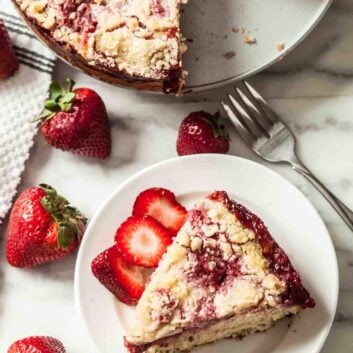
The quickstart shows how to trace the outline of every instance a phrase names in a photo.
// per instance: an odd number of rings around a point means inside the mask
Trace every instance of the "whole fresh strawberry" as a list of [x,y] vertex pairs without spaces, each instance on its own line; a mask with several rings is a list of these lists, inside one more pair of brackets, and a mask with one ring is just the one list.
[[8,349],[7,353],[66,353],[65,349],[62,343],[58,340],[52,337],[48,336],[32,336],[34,337],[29,337],[21,339],[13,343]]
[[13,48],[7,31],[1,19],[0,20],[0,79],[5,79],[13,75],[15,71],[19,68],[19,64]]
[[178,155],[186,155],[204,153],[227,153],[229,150],[229,136],[221,120],[219,113],[212,115],[203,111],[190,113],[182,122],[179,129],[179,133],[176,146]]
[[32,187],[23,192],[16,201],[11,212],[8,226],[6,250],[7,259],[10,265],[17,267],[31,267],[59,259],[74,251],[79,245],[83,235],[86,219],[80,211],[70,205],[68,201],[57,193],[53,188],[44,184],[37,187]]
[[74,82],[68,79],[68,88],[65,89],[54,81],[50,86],[50,94],[49,99],[45,101],[44,110],[38,118],[42,122],[41,129],[44,136],[48,143],[54,147],[80,155],[95,158],[104,159],[110,156],[111,150],[111,141],[109,121],[104,103],[100,96],[94,91],[88,88],[81,88],[73,89]]

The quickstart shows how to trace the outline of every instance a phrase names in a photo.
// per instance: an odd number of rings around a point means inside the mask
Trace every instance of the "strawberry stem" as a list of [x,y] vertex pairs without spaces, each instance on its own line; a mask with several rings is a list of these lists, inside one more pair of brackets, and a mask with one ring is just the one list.
[[226,140],[230,140],[229,136],[228,132],[227,132],[221,116],[219,111],[218,111],[213,115],[205,112],[203,113],[207,116],[204,118],[200,118],[202,119],[208,123],[211,127],[214,137],[216,138],[220,137]]
[[57,245],[62,248],[67,248],[77,239],[79,243],[81,241],[83,231],[83,227],[87,222],[86,217],[77,209],[69,204],[69,202],[63,197],[57,194],[56,190],[47,184],[40,184],[39,186],[46,192],[46,196],[42,198],[41,202],[43,206],[50,214],[58,225],[59,229],[58,232]]
[[74,80],[73,80],[69,78],[66,79],[66,80],[68,84],[68,92],[72,92],[73,87],[75,84]]
[[52,118],[55,114],[61,111],[67,112],[71,110],[73,101],[75,97],[75,93],[73,89],[75,82],[71,79],[67,79],[67,87],[66,89],[57,82],[51,82],[49,89],[49,98],[45,101],[44,105],[44,109],[42,112],[34,121],[39,121],[43,122],[47,120]]

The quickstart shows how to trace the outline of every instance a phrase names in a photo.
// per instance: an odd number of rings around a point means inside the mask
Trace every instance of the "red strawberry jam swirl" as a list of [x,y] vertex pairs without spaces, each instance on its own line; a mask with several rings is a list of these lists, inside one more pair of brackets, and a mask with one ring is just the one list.
[[81,0],[65,0],[65,2],[59,5],[59,13],[60,15],[57,20],[59,25],[64,25],[72,29],[76,32],[86,34],[94,32],[96,30],[97,22],[92,12],[91,7],[91,1]]
[[157,15],[162,17],[170,15],[169,14],[169,9],[163,4],[163,0],[152,0],[151,3],[151,15]]
[[[190,273],[187,273],[189,281],[193,282],[198,286],[212,291],[213,292],[217,291],[220,287],[224,287],[228,280],[232,280],[240,275],[240,265],[236,256],[226,260],[223,255],[223,252],[218,244],[201,247],[203,248],[188,254],[190,262],[196,264]],[[199,210],[191,210],[189,214],[188,218],[194,229],[201,229],[201,226],[205,224],[212,224],[212,221],[209,217],[206,210],[203,209]]]
[[304,308],[310,308],[315,306],[315,301],[311,298],[309,293],[303,286],[301,282],[300,275],[294,269],[288,257],[282,249],[271,236],[267,228],[259,218],[243,206],[229,199],[226,192],[218,191],[210,195],[208,198],[214,201],[220,202],[232,212],[242,224],[245,227],[252,230],[255,234],[262,249],[263,256],[268,260],[271,271],[280,279],[286,283],[286,290],[281,296],[284,304],[289,306],[292,305],[298,305]]
[[164,81],[163,86],[163,92],[168,94],[169,93],[174,93],[178,92],[182,78],[182,70],[179,66],[174,69],[169,71],[168,74],[168,78]]

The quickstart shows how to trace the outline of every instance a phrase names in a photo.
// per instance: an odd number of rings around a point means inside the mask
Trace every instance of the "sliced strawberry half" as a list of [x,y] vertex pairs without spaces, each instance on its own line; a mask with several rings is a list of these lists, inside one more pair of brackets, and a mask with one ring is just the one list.
[[114,246],[100,253],[92,262],[91,269],[95,277],[110,291],[116,296],[119,301],[129,305],[136,305],[144,290],[144,283],[141,271],[138,267],[128,264],[121,255],[116,246]]
[[141,216],[148,215],[156,219],[175,236],[185,221],[187,211],[181,204],[177,202],[176,198],[173,192],[163,188],[150,188],[139,194],[135,201],[133,208],[133,216]]
[[146,267],[156,267],[160,259],[165,252],[167,248],[172,242],[172,238],[170,232],[165,227],[152,217],[148,216],[139,217],[133,216],[127,219],[117,230],[115,238],[116,244],[125,260],[134,265]]

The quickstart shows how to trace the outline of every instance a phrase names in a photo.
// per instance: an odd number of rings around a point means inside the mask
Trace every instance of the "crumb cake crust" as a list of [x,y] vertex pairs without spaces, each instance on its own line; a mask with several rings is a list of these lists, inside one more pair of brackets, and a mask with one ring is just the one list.
[[[284,252],[272,238],[262,221],[244,207],[230,200],[226,192],[216,192],[197,203],[195,207],[189,211],[185,223],[161,260],[136,308],[137,319],[129,330],[125,343],[131,353],[150,352],[149,347],[172,344],[173,340],[190,332],[199,332],[230,318],[243,316],[250,313],[262,314],[278,310],[283,313],[289,308],[296,308],[295,312],[315,304],[308,293],[301,284],[300,278]],[[160,351],[151,348],[151,353]]]
[[[179,5],[183,0],[72,0],[12,0],[26,22],[44,43],[70,64],[99,79],[115,84],[142,90],[159,91],[166,93],[178,93],[183,83],[183,72],[181,66],[181,55],[185,48],[181,38],[179,27]],[[129,7],[131,2],[132,11],[142,16],[141,8],[149,5],[154,8],[152,16],[143,19],[147,24],[143,23],[133,13],[121,14],[122,18],[115,18],[108,12],[115,8]],[[105,27],[105,23],[112,22],[112,28]]]

